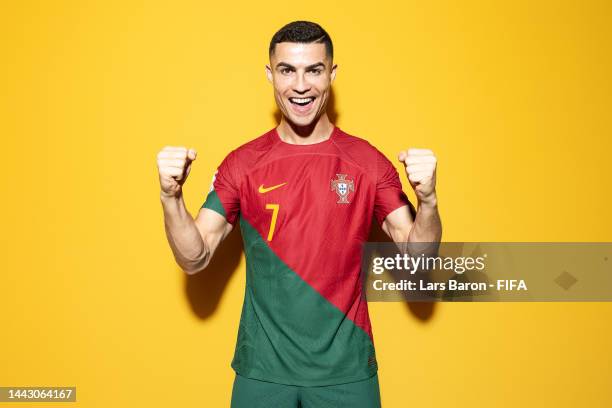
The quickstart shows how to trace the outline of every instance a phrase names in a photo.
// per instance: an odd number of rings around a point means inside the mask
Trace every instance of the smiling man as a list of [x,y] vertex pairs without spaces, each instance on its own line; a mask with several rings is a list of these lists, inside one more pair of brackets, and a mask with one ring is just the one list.
[[437,208],[435,155],[428,149],[410,149],[399,153],[398,159],[404,163],[409,182],[418,197],[418,207],[414,219],[396,170],[389,160],[367,141],[348,134],[330,122],[326,109],[337,67],[333,62],[333,43],[323,28],[313,22],[297,21],[284,26],[273,36],[269,50],[270,63],[265,70],[282,116],[279,126],[232,151],[219,166],[206,200],[195,220],[187,211],[182,196],[182,187],[196,157],[195,150],[182,147],[165,147],[157,156],[167,237],[177,262],[187,274],[193,274],[205,269],[219,244],[239,221],[244,243],[247,266],[246,289],[236,347],[232,365],[236,373],[232,396],[232,407],[267,408],[380,407],[380,400],[376,358],[367,305],[363,298],[360,276],[361,246],[367,239],[373,217],[395,242],[440,242],[441,224]]

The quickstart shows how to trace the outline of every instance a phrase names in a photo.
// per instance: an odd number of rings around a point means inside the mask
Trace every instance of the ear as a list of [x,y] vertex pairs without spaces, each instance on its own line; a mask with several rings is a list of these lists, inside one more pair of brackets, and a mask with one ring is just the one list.
[[272,70],[270,66],[268,65],[265,66],[266,74],[267,78],[270,83],[273,83],[273,79]]
[[333,82],[336,76],[337,64],[334,64],[331,69],[331,81],[329,82]]

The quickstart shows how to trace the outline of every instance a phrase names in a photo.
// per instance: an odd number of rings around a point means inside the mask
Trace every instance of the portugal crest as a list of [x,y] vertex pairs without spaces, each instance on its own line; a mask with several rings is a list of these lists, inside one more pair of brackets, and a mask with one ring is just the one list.
[[335,191],[338,195],[339,199],[336,203],[342,204],[346,204],[350,203],[348,200],[349,193],[354,190],[354,180],[346,180],[347,174],[336,174],[337,179],[331,179],[331,191]]

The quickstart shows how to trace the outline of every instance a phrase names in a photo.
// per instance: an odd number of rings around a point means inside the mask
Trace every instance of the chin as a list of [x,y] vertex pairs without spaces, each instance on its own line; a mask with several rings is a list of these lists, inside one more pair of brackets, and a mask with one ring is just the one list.
[[302,116],[298,116],[291,114],[292,115],[287,115],[285,116],[288,121],[295,126],[302,127],[306,127],[313,124],[316,120],[316,116],[311,117],[309,116],[306,117]]
[[307,118],[299,117],[297,118],[290,118],[291,122],[295,125],[299,126],[300,127],[306,127],[312,125],[314,121],[314,118]]

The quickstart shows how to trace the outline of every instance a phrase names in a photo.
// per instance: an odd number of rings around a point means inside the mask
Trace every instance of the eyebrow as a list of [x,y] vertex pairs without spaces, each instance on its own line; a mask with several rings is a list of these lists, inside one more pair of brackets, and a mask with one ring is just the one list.
[[[313,64],[306,67],[306,70],[310,70],[316,68],[321,67],[325,68],[325,64],[323,62],[320,62]],[[295,70],[296,68],[290,64],[283,62],[279,62],[276,66],[276,68],[282,67],[289,68]]]

